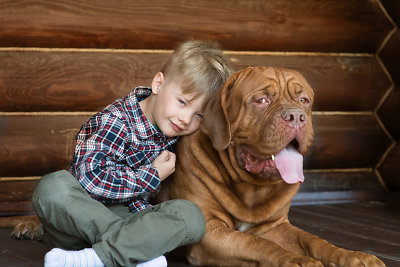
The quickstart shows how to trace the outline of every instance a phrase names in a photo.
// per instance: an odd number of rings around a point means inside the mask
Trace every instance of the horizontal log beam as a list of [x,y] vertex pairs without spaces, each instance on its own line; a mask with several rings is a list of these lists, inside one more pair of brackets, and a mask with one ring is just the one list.
[[[0,133],[0,176],[38,176],[61,169],[68,169],[72,158],[75,145],[75,137],[84,121],[90,117],[89,113],[77,113],[75,117],[69,113],[65,115],[46,113],[33,116],[0,116],[0,123],[2,127]],[[313,121],[315,132],[315,137],[309,153],[305,158],[305,169],[373,168],[390,145],[391,141],[380,127],[373,114],[332,114],[318,114],[313,116]]]
[[[5,51],[0,49],[0,111],[8,112],[51,111],[96,111],[107,105],[115,99],[125,95],[134,87],[140,85],[149,86],[155,74],[159,72],[171,51],[134,51],[128,52],[108,50],[97,51],[79,50],[72,52],[68,50],[44,52],[46,50],[34,51]],[[314,110],[325,111],[373,111],[387,91],[391,84],[389,79],[376,58],[369,55],[353,55],[306,53],[237,53],[227,51],[227,56],[231,59],[234,70],[239,70],[251,66],[266,66],[283,67],[297,70],[304,75],[314,89],[315,93],[315,99]]]
[[0,1],[0,46],[53,47],[70,47],[172,49],[180,41],[193,38],[202,39],[212,39],[220,41],[224,48],[231,50],[312,51],[375,52],[384,38],[393,27],[376,1],[346,1],[338,0],[324,1],[316,0],[294,1],[290,0],[272,1],[253,1],[223,0],[215,1],[181,0],[135,1],[107,0],[90,2],[78,1],[28,0],[24,1]]

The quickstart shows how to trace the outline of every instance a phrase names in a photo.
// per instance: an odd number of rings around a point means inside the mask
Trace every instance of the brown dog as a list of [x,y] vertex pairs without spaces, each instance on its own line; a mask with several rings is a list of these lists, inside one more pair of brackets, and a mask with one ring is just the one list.
[[167,193],[172,198],[183,198],[196,203],[202,210],[206,219],[206,233],[202,240],[189,248],[188,259],[192,265],[235,266],[385,266],[379,259],[366,253],[350,251],[336,247],[317,237],[295,227],[288,220],[288,212],[292,200],[304,178],[302,171],[302,157],[310,147],[313,137],[311,117],[311,109],[313,101],[313,91],[301,74],[292,70],[261,67],[253,67],[235,73],[213,97],[207,105],[202,123],[201,130],[190,136],[182,138],[177,147],[177,164],[174,176],[168,179]]

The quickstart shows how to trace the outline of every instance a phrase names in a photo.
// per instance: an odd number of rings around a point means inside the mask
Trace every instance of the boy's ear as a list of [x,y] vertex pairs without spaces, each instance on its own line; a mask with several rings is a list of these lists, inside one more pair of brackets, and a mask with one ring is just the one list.
[[154,94],[158,94],[159,91],[164,82],[164,77],[162,72],[158,72],[154,77],[151,85],[152,91]]

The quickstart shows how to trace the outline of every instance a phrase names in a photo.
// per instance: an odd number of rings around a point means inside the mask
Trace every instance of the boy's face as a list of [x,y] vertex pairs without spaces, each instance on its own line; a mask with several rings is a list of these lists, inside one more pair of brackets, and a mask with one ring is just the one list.
[[202,117],[203,117],[202,112],[206,96],[202,94],[194,99],[193,100],[194,94],[187,94],[183,93],[180,84],[173,81],[166,83],[163,78],[162,82],[158,88],[153,88],[153,92],[156,96],[155,103],[153,107],[152,115],[154,122],[167,137],[181,136],[188,135],[194,132],[199,128]]

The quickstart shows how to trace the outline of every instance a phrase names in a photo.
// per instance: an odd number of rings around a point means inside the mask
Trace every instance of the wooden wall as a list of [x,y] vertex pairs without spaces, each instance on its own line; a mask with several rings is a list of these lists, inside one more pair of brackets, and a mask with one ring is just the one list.
[[0,215],[30,212],[30,198],[35,182],[44,174],[61,169],[68,169],[74,147],[74,138],[82,123],[94,113],[115,99],[126,94],[137,85],[148,85],[177,43],[187,39],[216,39],[231,59],[236,70],[252,65],[278,66],[296,69],[302,73],[314,88],[316,99],[313,116],[316,137],[311,150],[305,160],[306,180],[295,200],[295,204],[351,201],[363,199],[381,199],[388,190],[400,190],[399,144],[400,130],[396,117],[399,112],[399,54],[397,50],[400,40],[398,28],[400,8],[395,0],[323,0],[246,1],[242,0],[192,0],[120,1],[116,0],[72,1],[32,0],[10,1],[0,0]]
[[399,28],[400,24],[400,1],[392,0],[382,0],[383,3],[390,17],[392,18],[395,25],[395,29],[390,34],[382,47],[377,54],[391,76],[393,81],[393,84],[383,100],[377,109],[377,113],[385,126],[395,140],[396,142],[392,144],[391,149],[387,151],[387,155],[384,160],[378,164],[378,170],[387,185],[391,190],[399,192],[400,190],[400,32]]

